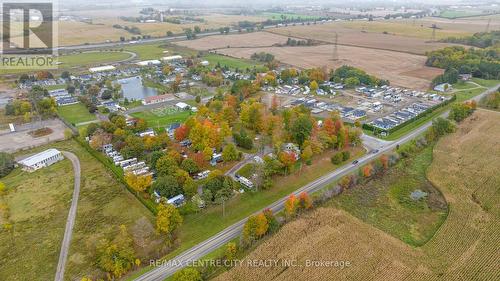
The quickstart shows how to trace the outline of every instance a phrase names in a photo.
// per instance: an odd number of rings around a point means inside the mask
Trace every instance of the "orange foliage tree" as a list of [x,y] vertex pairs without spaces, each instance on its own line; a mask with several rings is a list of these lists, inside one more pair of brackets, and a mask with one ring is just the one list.
[[310,197],[307,192],[301,192],[299,196],[299,202],[298,204],[301,209],[310,209],[312,206],[312,200]]
[[295,214],[297,206],[297,199],[295,195],[293,194],[291,194],[286,201],[284,205],[285,211],[285,212],[288,216],[292,216]]

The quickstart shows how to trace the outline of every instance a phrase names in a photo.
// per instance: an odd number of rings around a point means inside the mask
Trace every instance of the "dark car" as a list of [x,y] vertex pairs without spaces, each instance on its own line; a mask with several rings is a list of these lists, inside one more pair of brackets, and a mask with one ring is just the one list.
[[360,161],[356,160],[351,163],[354,165],[355,165]]

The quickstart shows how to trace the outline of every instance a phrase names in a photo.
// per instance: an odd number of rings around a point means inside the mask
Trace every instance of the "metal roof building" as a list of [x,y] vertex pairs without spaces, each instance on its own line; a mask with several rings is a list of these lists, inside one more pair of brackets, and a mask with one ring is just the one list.
[[63,155],[59,150],[55,149],[49,149],[29,157],[22,160],[18,161],[24,171],[32,172],[37,170],[41,168],[49,166],[59,161],[64,159]]

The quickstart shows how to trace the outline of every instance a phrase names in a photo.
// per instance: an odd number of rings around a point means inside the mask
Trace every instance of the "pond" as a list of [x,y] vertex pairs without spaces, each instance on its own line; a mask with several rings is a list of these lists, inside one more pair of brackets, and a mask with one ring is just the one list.
[[158,95],[157,89],[143,86],[142,79],[139,75],[134,77],[126,78],[115,81],[120,84],[122,88],[123,97],[132,100],[141,100],[149,96],[154,96]]

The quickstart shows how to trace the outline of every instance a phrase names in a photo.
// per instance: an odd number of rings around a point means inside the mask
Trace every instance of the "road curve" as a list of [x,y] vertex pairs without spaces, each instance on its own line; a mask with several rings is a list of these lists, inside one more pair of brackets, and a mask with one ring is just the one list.
[[67,220],[63,239],[60,252],[55,278],[54,281],[63,281],[64,277],[65,265],[67,260],[72,233],[76,216],[77,207],[80,189],[81,175],[80,161],[76,155],[70,152],[62,151],[63,155],[71,161],[73,166],[74,172],[74,188],[72,200]]
[[[178,270],[210,253],[239,235],[248,218],[244,218],[213,236],[180,254],[174,258],[175,262],[162,264],[134,279],[136,281],[161,281],[174,274]],[[370,153],[358,159],[358,163],[355,165],[349,163],[337,169],[331,173],[319,178],[295,191],[294,194],[298,194],[305,191],[311,193],[322,189],[341,177],[355,171],[361,166],[373,160],[403,144],[421,135],[433,124],[431,120],[410,133],[393,142],[388,142],[376,153]],[[289,196],[287,196],[266,207],[270,209],[275,213],[282,210],[285,202]],[[482,97],[495,91],[500,85],[500,84],[486,90],[481,94],[471,99],[478,101]],[[440,116],[445,118],[450,111],[447,111]]]

